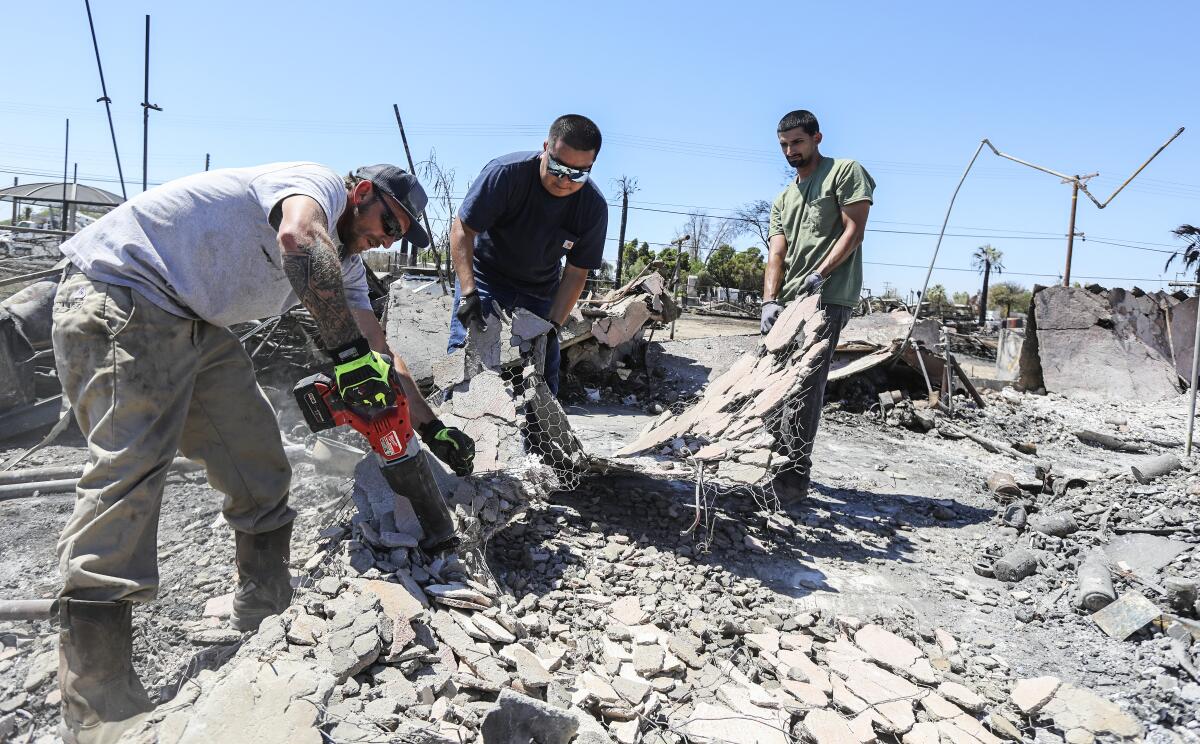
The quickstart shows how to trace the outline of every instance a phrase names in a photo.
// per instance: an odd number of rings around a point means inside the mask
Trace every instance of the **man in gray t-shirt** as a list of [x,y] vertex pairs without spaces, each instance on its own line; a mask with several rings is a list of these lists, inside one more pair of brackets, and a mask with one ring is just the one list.
[[158,589],[156,534],[163,485],[176,452],[205,464],[210,483],[225,495],[223,514],[235,532],[238,578],[232,621],[239,630],[254,630],[266,616],[282,611],[292,598],[287,564],[294,511],[287,505],[291,473],[271,406],[255,380],[252,362],[227,325],[280,314],[299,303],[309,310],[332,357],[342,397],[356,405],[386,407],[395,401],[388,377],[393,364],[411,407],[411,419],[432,452],[459,471],[470,468],[471,440],[437,420],[400,359],[391,359],[383,331],[368,304],[363,251],[405,238],[422,248],[430,239],[416,222],[427,198],[417,178],[391,165],[368,166],[343,179],[327,167],[310,163],[282,163],[249,168],[218,170],[180,179],[138,195],[62,244],[70,263],[55,296],[53,338],[58,376],[89,448],[89,463],[78,483],[76,507],[57,545],[64,584],[60,597],[60,685],[65,740],[114,741],[152,707],[131,665],[131,603],[153,599]]

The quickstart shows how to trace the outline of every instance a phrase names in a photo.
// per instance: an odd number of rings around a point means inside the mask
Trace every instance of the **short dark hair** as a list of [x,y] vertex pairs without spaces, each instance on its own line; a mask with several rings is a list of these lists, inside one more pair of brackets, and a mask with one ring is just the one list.
[[801,128],[808,135],[816,135],[819,131],[819,124],[817,119],[814,114],[806,110],[795,110],[786,114],[779,122],[777,132],[780,133],[794,129]]
[[593,151],[598,155],[602,142],[602,135],[597,125],[587,117],[576,114],[567,114],[559,117],[552,123],[549,132],[548,139],[553,142],[561,142],[574,149],[582,151]]

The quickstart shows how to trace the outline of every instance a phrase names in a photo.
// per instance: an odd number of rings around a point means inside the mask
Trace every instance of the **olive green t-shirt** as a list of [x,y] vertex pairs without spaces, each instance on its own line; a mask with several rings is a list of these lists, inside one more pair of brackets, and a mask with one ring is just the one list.
[[[794,299],[805,278],[815,271],[831,250],[843,233],[841,207],[861,201],[872,201],[875,181],[857,161],[822,157],[813,173],[802,182],[792,181],[777,198],[772,206],[769,235],[783,234],[787,242],[783,282],[779,300],[785,304]],[[822,302],[854,307],[859,302],[862,283],[862,244],[827,278],[822,289]]]

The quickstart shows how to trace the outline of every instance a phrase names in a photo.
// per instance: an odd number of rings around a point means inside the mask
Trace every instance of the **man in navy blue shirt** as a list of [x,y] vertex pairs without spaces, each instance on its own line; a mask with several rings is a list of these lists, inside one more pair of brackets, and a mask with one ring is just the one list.
[[[609,205],[589,175],[601,146],[601,134],[596,124],[583,115],[569,114],[554,120],[541,151],[516,152],[496,158],[485,166],[471,186],[450,229],[451,254],[457,278],[448,352],[466,345],[467,326],[473,322],[483,325],[494,301],[509,310],[520,306],[550,321],[557,329],[566,319],[581,294],[590,271],[601,268]],[[544,372],[549,389],[558,393],[559,347],[556,331],[548,337]]]

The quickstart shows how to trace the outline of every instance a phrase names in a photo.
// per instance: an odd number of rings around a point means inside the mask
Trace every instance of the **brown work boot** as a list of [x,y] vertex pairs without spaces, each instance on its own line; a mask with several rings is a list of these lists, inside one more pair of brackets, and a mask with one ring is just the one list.
[[64,598],[59,600],[59,618],[60,626],[58,683],[61,696],[62,721],[58,733],[67,744],[108,744],[118,742],[123,734],[136,727],[154,707],[132,666],[132,604],[128,602],[98,602]]
[[280,613],[290,604],[293,592],[288,567],[292,526],[291,522],[273,531],[259,534],[236,532],[236,564],[238,572],[238,586],[234,596],[231,620],[234,628],[241,631],[255,631],[266,617]]

